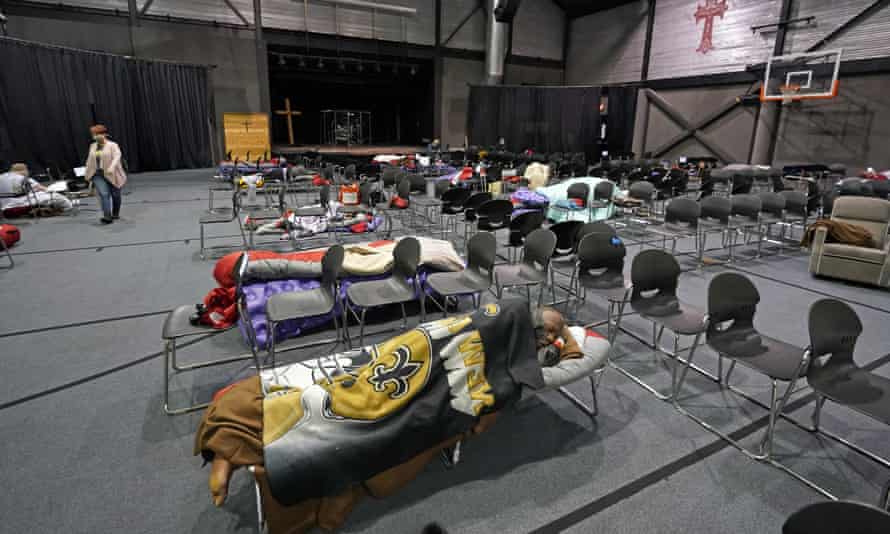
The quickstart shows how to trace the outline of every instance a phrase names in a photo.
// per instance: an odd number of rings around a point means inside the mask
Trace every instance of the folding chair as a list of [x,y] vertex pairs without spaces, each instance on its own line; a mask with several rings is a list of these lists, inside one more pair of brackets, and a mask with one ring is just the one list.
[[729,229],[729,223],[732,211],[732,203],[730,199],[725,197],[720,197],[711,195],[700,200],[700,212],[698,225],[699,231],[699,245],[698,264],[700,268],[704,262],[704,252],[707,251],[707,238],[709,233],[720,232],[722,239],[722,248],[726,247]]
[[[691,356],[675,386],[675,407],[703,427],[731,444],[751,459],[769,462],[808,484],[805,479],[773,459],[773,441],[776,419],[781,416],[798,380],[804,375],[809,359],[809,351],[770,337],[759,332],[753,324],[760,295],[751,281],[739,273],[725,272],[713,277],[708,288],[707,344],[718,356],[717,382],[733,391],[740,391],[729,386],[731,374],[737,362],[766,376],[771,381],[771,396],[767,408],[769,412],[769,421],[757,452],[750,451],[728,435],[681,406],[676,399],[691,363]],[[722,358],[730,359],[731,363],[726,375],[722,376]],[[780,400],[778,393],[778,382],[784,382],[788,384]]]
[[[514,218],[509,220],[509,233],[507,245],[508,255],[508,262],[515,263],[516,251],[524,245],[526,236],[536,229],[541,227],[544,221],[544,213],[538,210],[523,213]],[[495,200],[485,204],[480,207],[480,214],[479,225],[486,223],[490,224],[490,218],[483,215],[483,210],[492,204],[492,202],[503,202],[499,200]],[[512,203],[509,210],[512,212]]]
[[242,241],[243,249],[247,251],[248,243],[240,217],[240,192],[238,187],[234,187],[232,193],[232,207],[231,211],[223,212],[208,212],[201,215],[199,219],[200,237],[200,247],[199,251],[201,259],[206,259],[205,251],[231,247],[221,247],[205,247],[205,225],[237,222]]
[[[655,352],[664,354],[674,359],[671,371],[672,385],[670,393],[663,394],[632,373],[616,365],[616,369],[652,393],[660,399],[670,401],[675,399],[678,388],[678,372],[680,364],[685,362],[684,376],[699,344],[700,339],[707,325],[705,313],[679,300],[676,294],[681,270],[677,260],[666,252],[656,249],[648,249],[640,252],[634,259],[631,269],[631,288],[628,300],[632,310],[652,323],[652,342],[650,346]],[[660,340],[665,328],[673,332],[673,350],[668,350],[660,347]],[[680,335],[694,337],[691,347],[680,350],[679,345]],[[616,332],[620,329],[624,313],[620,311],[615,326]],[[683,362],[679,356],[682,351],[689,351],[687,359]],[[645,343],[645,339],[637,338]]]
[[[549,228],[556,236],[557,239],[554,252],[551,258],[551,283],[555,285],[555,274],[558,273],[564,276],[570,276],[570,287],[559,286],[563,289],[567,291],[570,297],[575,296],[574,279],[577,247],[580,240],[579,235],[579,230],[586,224],[581,221],[573,220],[559,222],[553,225]],[[570,267],[569,272],[559,269],[559,267]]]
[[800,226],[802,233],[808,225],[809,211],[807,194],[799,191],[784,191],[780,193],[785,199],[785,209],[783,213],[783,230],[780,236],[781,241],[785,239],[785,228],[788,228],[789,232],[788,236],[789,240],[794,241],[794,226]]
[[[566,193],[566,199],[569,201],[581,201],[580,209],[587,211],[587,220],[590,221],[592,217],[592,212],[590,206],[590,188],[588,184],[581,182],[576,182],[569,186]],[[551,208],[565,213],[566,214],[572,211],[570,208],[553,204]]]
[[[764,240],[770,243],[779,245],[779,253],[781,253],[784,247],[784,243],[782,240],[774,241],[770,240],[772,227],[783,222],[786,200],[784,196],[779,193],[771,192],[763,192],[759,194],[762,206],[760,218],[760,223],[763,228],[759,230]],[[760,255],[760,247],[757,254]]]
[[465,209],[465,204],[472,194],[469,189],[458,187],[452,187],[442,194],[441,199],[443,203],[441,210],[442,216],[444,220],[442,228],[442,238],[445,239],[446,233],[450,232],[449,227],[453,227],[453,232],[457,233],[457,216],[463,213]]
[[336,338],[319,340],[295,346],[289,346],[288,350],[301,349],[335,342],[334,348],[345,340],[341,332],[337,310],[339,302],[339,281],[345,252],[341,245],[336,244],[329,247],[322,259],[321,285],[317,288],[305,291],[295,291],[278,293],[269,297],[265,306],[269,335],[269,351],[272,367],[276,367],[276,328],[284,321],[331,315],[335,326]]
[[731,197],[731,215],[729,221],[729,261],[732,262],[734,258],[733,251],[736,245],[736,241],[735,237],[737,233],[742,232],[745,246],[749,243],[749,234],[752,229],[757,229],[758,235],[758,244],[757,257],[760,253],[762,237],[761,231],[760,214],[762,207],[762,202],[759,196],[752,194],[738,194]]
[[826,501],[808,505],[791,515],[784,523],[782,529],[782,534],[885,534],[890,531],[890,514],[885,510],[861,503],[848,501]]
[[479,232],[469,239],[467,243],[467,264],[464,270],[457,272],[432,273],[427,276],[426,285],[445,300],[441,305],[434,298],[430,299],[442,310],[443,318],[446,314],[447,298],[468,295],[473,297],[474,308],[478,308],[481,300],[481,293],[490,289],[493,282],[493,274],[496,257],[497,243],[494,234],[487,232]]
[[471,223],[475,223],[477,220],[477,209],[484,203],[494,198],[490,192],[478,192],[472,194],[467,200],[464,205],[464,221],[464,241],[468,240],[468,234]]
[[[402,313],[402,330],[407,326],[407,315],[404,303],[420,299],[421,311],[421,320],[425,319],[424,293],[417,276],[421,250],[419,241],[412,237],[403,237],[397,244],[393,252],[394,262],[390,277],[383,280],[363,281],[352,284],[347,288],[346,308],[360,323],[360,345],[364,345],[365,316],[368,308],[383,306],[389,304],[400,304]],[[351,348],[351,338],[348,333],[347,317],[344,310],[344,326],[347,330],[347,340]],[[360,317],[355,311],[353,305],[362,308]]]
[[604,225],[603,231],[590,233],[583,237],[578,245],[576,270],[573,276],[580,302],[586,302],[588,292],[592,292],[608,301],[607,323],[607,339],[614,345],[618,325],[614,317],[623,315],[625,306],[630,294],[630,287],[623,274],[626,253],[626,249],[611,227]]
[[672,242],[671,253],[675,254],[678,240],[686,238],[694,238],[696,255],[698,254],[699,246],[699,236],[698,225],[701,212],[701,207],[699,203],[689,198],[679,197],[670,200],[665,209],[665,218],[663,224],[649,226],[649,232],[662,239],[662,249],[666,249],[666,242],[669,238]]
[[612,201],[616,185],[612,182],[607,180],[598,183],[594,188],[593,198],[589,205],[591,212],[589,220],[593,220],[593,211],[600,209],[607,209],[612,206]]
[[[525,241],[522,258],[519,263],[510,265],[500,265],[495,268],[495,283],[498,299],[502,297],[504,288],[513,287],[524,287],[528,301],[531,305],[530,286],[539,286],[538,307],[542,304],[543,290],[549,276],[550,260],[556,245],[556,235],[548,229],[539,228],[528,235]],[[555,291],[551,285],[552,296],[555,301]]]
[[[500,230],[509,230],[510,228],[513,205],[509,200],[501,199],[497,199],[484,202],[475,209],[476,227],[476,231],[485,231],[495,233]],[[533,217],[528,219],[529,224],[534,223],[536,219]]]
[[[807,373],[807,382],[816,394],[817,398],[812,418],[813,424],[808,430],[824,435],[848,447],[885,467],[890,469],[890,461],[834,433],[820,428],[820,415],[824,403],[829,400],[853,410],[885,425],[890,425],[890,379],[858,366],[854,360],[855,344],[862,331],[862,324],[855,311],[846,303],[833,299],[821,299],[812,305],[809,312],[810,364]],[[887,485],[881,506],[885,508],[889,505],[890,485]]]

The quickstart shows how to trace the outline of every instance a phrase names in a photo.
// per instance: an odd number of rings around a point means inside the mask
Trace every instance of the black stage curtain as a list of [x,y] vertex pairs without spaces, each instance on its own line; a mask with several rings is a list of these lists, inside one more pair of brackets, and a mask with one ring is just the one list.
[[0,162],[24,161],[38,169],[49,167],[65,170],[83,165],[90,140],[88,127],[95,122],[106,124],[111,138],[121,145],[127,169],[131,172],[207,167],[212,165],[210,137],[208,123],[211,114],[208,98],[208,73],[206,67],[128,59],[124,57],[57,47],[0,37]]
[[638,88],[634,87],[607,87],[608,100],[606,141],[610,155],[629,155],[632,151]]
[[600,114],[599,109],[601,89],[596,87],[471,86],[468,115],[468,135],[470,145],[484,146],[495,145],[502,136],[505,140],[508,150],[515,152],[528,148],[541,152],[583,152],[590,158],[598,152],[600,133]]

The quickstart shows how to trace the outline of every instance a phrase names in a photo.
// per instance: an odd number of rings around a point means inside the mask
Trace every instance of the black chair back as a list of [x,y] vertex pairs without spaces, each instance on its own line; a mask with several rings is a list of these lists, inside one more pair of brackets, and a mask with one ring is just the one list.
[[885,534],[890,531],[890,513],[873,506],[857,502],[843,501],[826,501],[809,505],[791,515],[785,522],[782,528],[782,534]]
[[845,303],[838,300],[828,298],[817,301],[810,307],[808,324],[809,330],[812,367],[817,367],[815,359],[831,354],[830,363],[852,363],[856,342],[863,329],[861,321],[853,309]]
[[476,210],[483,204],[493,198],[491,192],[481,192],[472,194],[464,204],[464,211],[466,220],[471,222],[476,220]]
[[645,181],[637,181],[630,186],[628,193],[629,197],[649,203],[653,200],[653,196],[655,191],[655,187],[652,183]]
[[345,253],[343,246],[336,244],[329,247],[322,259],[322,285],[329,289],[334,288],[336,283],[340,276],[344,259]]
[[586,236],[592,233],[603,233],[612,236],[616,236],[617,234],[616,230],[610,225],[603,221],[596,221],[585,223],[579,228],[575,239],[576,245]]
[[701,205],[697,202],[689,198],[679,197],[671,200],[667,205],[665,212],[665,222],[670,223],[679,223],[688,225],[691,229],[698,227],[698,221],[701,214]]
[[597,184],[594,189],[594,201],[610,201],[612,198],[614,193],[615,185],[613,182],[606,180],[607,181],[602,181]]
[[631,278],[633,286],[631,301],[651,298],[643,293],[655,291],[657,296],[666,295],[675,296],[681,271],[680,267],[676,259],[670,254],[664,251],[656,249],[647,249],[636,255],[631,266]]
[[808,201],[807,194],[799,191],[784,191],[780,193],[785,199],[785,211],[792,214],[806,217],[808,214]]
[[622,274],[626,255],[625,245],[614,235],[596,232],[587,235],[578,243],[577,256],[580,270],[585,271],[592,269],[604,269]]
[[748,278],[738,273],[726,272],[717,275],[711,281],[708,287],[708,313],[709,319],[708,332],[713,332],[722,327],[721,323],[732,322],[729,328],[753,326],[753,320],[760,297],[758,290]]
[[320,201],[321,206],[326,209],[328,208],[330,199],[330,185],[325,184],[320,187],[319,195]]
[[731,200],[731,214],[754,219],[758,218],[762,208],[762,202],[759,196],[752,194],[740,194],[738,195],[734,195]]
[[700,219],[711,219],[727,224],[732,212],[732,202],[729,198],[713,196],[704,197],[700,202]]
[[365,205],[369,207],[373,207],[372,193],[374,188],[374,182],[365,182],[360,185],[359,190],[359,199],[360,203]]
[[423,175],[418,174],[409,174],[408,176],[410,184],[410,191],[415,192],[424,192],[426,189],[426,180]]
[[493,230],[507,227],[510,223],[510,217],[514,208],[510,201],[502,199],[495,199],[486,201],[476,209],[476,216],[478,217],[477,226],[483,230]]
[[764,192],[759,194],[762,205],[762,212],[781,218],[784,211],[786,202],[785,197],[778,193],[770,192]]
[[[536,229],[541,227],[545,219],[543,211],[537,210],[525,212],[509,221],[509,246],[520,246],[524,243],[526,236]],[[487,207],[487,202],[483,207]]]
[[463,211],[465,205],[472,194],[469,189],[458,187],[452,187],[442,194],[441,199],[443,203],[442,208],[444,213],[450,213],[454,214]]
[[556,246],[557,239],[555,234],[548,229],[538,228],[530,233],[526,238],[523,250],[523,262],[531,266],[536,269],[541,269],[546,270],[549,264]]
[[399,183],[397,189],[397,195],[401,198],[407,200],[410,198],[411,186],[411,181],[407,178],[403,178]]
[[471,237],[467,244],[467,269],[475,271],[484,276],[491,281],[493,276],[493,272],[496,259],[497,242],[493,233],[487,232],[479,232]]
[[871,196],[866,194],[864,179],[853,177],[842,179],[839,185],[839,194],[842,196]]
[[323,178],[329,181],[332,181],[334,177],[334,171],[332,166],[328,165],[322,169],[322,174]]
[[551,226],[550,229],[557,237],[557,241],[554,253],[555,257],[570,255],[576,251],[577,241],[577,235],[579,230],[584,223],[576,220],[570,220],[557,223]]
[[389,187],[393,186],[397,183],[397,179],[400,169],[393,166],[387,165],[383,167],[382,172],[381,179],[383,183],[384,187]]
[[589,199],[590,188],[588,184],[584,183],[573,183],[568,187],[566,195],[568,199],[579,199],[583,201],[583,205],[587,206]]
[[873,196],[883,199],[887,199],[890,198],[890,180],[873,180],[871,181]]
[[393,251],[394,263],[392,273],[393,278],[400,280],[412,278],[417,274],[417,270],[420,260],[421,249],[419,241],[412,237],[405,237],[399,241]]
[[345,179],[351,181],[355,180],[356,176],[356,164],[350,164],[345,167],[344,172]]

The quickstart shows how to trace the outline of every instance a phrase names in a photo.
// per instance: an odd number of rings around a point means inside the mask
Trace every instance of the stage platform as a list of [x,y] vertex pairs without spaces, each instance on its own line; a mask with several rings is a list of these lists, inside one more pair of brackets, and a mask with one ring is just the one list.
[[317,152],[321,154],[332,155],[361,156],[369,156],[371,157],[382,154],[389,154],[404,155],[413,154],[425,150],[425,147],[418,145],[403,145],[382,144],[378,145],[277,145],[273,147],[273,152],[277,154],[282,153],[286,154],[294,153]]

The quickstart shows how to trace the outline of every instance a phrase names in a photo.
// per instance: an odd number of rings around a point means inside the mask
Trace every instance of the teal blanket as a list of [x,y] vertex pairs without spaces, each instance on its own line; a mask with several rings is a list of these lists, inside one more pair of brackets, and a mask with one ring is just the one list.
[[[591,210],[584,209],[576,210],[559,209],[555,207],[557,201],[567,199],[567,189],[574,183],[585,183],[589,185],[589,195],[588,202],[593,201],[594,190],[597,184],[605,180],[601,178],[587,177],[572,178],[555,185],[538,188],[535,191],[544,195],[550,199],[550,206],[547,213],[547,217],[555,222],[570,220],[577,220],[585,222],[608,219],[613,215],[615,207],[611,205],[607,208],[592,210],[592,216],[589,220]],[[618,188],[613,189],[617,192]]]

